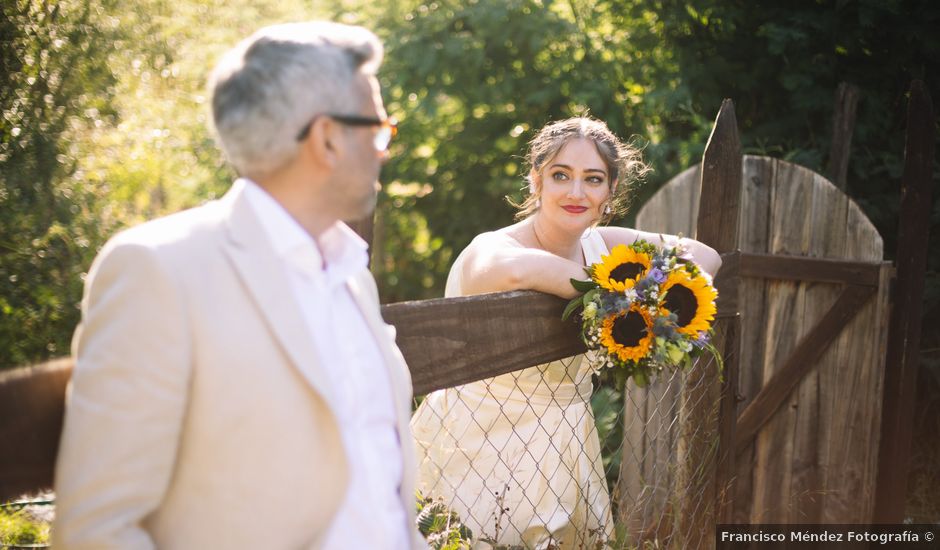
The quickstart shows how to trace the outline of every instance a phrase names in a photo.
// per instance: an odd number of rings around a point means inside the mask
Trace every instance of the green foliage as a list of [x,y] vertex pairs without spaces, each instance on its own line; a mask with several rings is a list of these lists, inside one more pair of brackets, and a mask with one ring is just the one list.
[[0,354],[0,369],[51,355],[67,353],[70,335],[78,319],[77,305],[81,294],[81,275],[103,237],[110,232],[112,219],[99,209],[104,190],[87,185],[79,168],[79,150],[71,140],[85,129],[113,118],[112,97],[116,79],[107,64],[107,46],[115,35],[102,11],[112,3],[72,0],[53,3],[30,1],[5,3],[0,14],[0,36],[4,37],[0,54],[0,70],[6,83],[0,90],[0,287],[0,338],[4,353]]
[[48,523],[34,521],[21,511],[9,511],[4,508],[0,508],[0,545],[14,545],[45,544],[49,542],[49,527]]
[[468,550],[471,546],[473,539],[473,532],[462,523],[457,513],[447,508],[442,500],[423,496],[419,491],[416,495],[416,504],[417,512],[416,521],[419,532],[426,538],[430,547],[436,550]]
[[64,0],[57,2],[21,0],[0,5],[0,77],[6,83],[0,90],[0,359],[0,369],[68,354],[71,336],[77,323],[84,276],[97,251],[119,228],[205,201],[224,192],[233,176],[214,144],[207,125],[205,78],[216,56],[261,24],[311,16],[305,2],[270,2],[234,10],[222,1],[173,3],[162,0]]
[[614,373],[614,369],[608,369],[599,376],[599,387],[591,397],[591,404],[599,439],[603,446],[602,452],[604,469],[609,487],[615,487],[620,474],[620,468],[623,456],[621,449],[624,436],[623,431],[625,422],[622,417],[624,404],[623,400],[626,377],[622,371]]
[[[635,77],[612,78],[623,66],[610,56],[604,37],[585,34],[586,16],[594,17],[589,7],[521,0],[490,2],[400,2],[379,8],[351,3],[346,8],[359,14],[357,20],[377,29],[388,49],[381,75],[388,111],[400,119],[401,141],[392,149],[392,157],[382,174],[386,185],[380,198],[381,219],[377,229],[387,240],[377,242],[375,269],[385,301],[440,295],[450,259],[477,234],[509,224],[515,212],[504,197],[522,198],[525,170],[520,158],[532,133],[550,120],[588,111],[605,120],[619,133],[629,135],[642,124],[638,114],[628,109],[636,90]],[[415,237],[440,243],[434,260],[398,244]],[[425,274],[420,285],[404,287],[402,274],[410,270]],[[406,209],[413,222],[395,226],[391,215]]]

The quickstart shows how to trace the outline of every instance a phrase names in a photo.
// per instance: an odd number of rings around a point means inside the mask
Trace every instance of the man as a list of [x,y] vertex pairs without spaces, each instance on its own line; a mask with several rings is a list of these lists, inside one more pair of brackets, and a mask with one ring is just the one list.
[[213,115],[220,144],[241,177],[221,200],[133,228],[115,237],[104,247],[90,271],[73,353],[76,359],[56,475],[57,512],[52,534],[55,547],[64,549],[403,548],[426,547],[414,527],[414,456],[409,428],[411,381],[390,329],[380,318],[376,288],[367,268],[366,244],[340,221],[364,218],[375,207],[378,175],[395,128],[385,113],[375,75],[383,50],[374,35],[365,29],[323,22],[280,25],[261,30],[225,56],[211,78]]

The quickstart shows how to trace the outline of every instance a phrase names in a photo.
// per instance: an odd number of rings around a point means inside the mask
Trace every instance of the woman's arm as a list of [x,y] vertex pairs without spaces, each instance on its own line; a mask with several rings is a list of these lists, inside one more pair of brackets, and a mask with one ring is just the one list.
[[584,280],[588,278],[582,266],[576,263],[542,250],[523,247],[517,244],[509,236],[497,233],[489,233],[478,236],[468,247],[462,268],[462,291],[466,295],[525,289],[543,292],[570,299],[580,294],[570,284],[570,278]]
[[684,237],[679,240],[678,236],[641,231],[634,229],[619,227],[601,227],[599,230],[609,248],[621,244],[631,244],[638,239],[643,239],[657,246],[673,246],[678,243],[684,246],[691,254],[694,261],[698,264],[700,268],[714,277],[722,263],[720,255],[712,248],[698,241]]

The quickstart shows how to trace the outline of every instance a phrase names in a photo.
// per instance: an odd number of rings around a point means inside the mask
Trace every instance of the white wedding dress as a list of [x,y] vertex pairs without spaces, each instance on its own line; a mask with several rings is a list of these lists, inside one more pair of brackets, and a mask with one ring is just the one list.
[[[416,440],[419,464],[418,489],[426,496],[442,499],[473,532],[475,540],[489,539],[503,545],[521,545],[527,548],[592,548],[611,537],[610,501],[598,437],[590,402],[592,390],[591,369],[580,355],[429,394],[416,411],[410,423]],[[608,251],[600,233],[590,228],[580,240],[586,264],[597,263]],[[463,254],[459,256],[450,270],[445,296],[463,296],[460,277]]]

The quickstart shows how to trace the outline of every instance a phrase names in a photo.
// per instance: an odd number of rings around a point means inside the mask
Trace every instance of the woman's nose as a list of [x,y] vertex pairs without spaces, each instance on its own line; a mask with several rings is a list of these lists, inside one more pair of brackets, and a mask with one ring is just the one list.
[[583,182],[579,179],[574,179],[573,183],[568,192],[568,196],[572,198],[580,198],[584,196],[583,187]]

